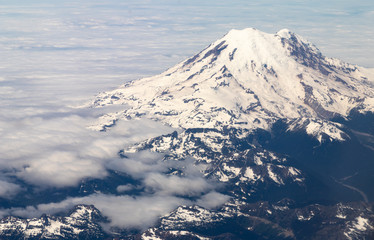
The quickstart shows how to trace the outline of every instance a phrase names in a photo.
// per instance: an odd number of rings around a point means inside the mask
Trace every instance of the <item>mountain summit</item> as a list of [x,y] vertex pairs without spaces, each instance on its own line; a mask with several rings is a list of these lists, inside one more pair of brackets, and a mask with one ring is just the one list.
[[105,117],[98,129],[103,129],[119,118],[135,118],[144,115],[149,118],[161,121],[174,127],[189,128],[216,128],[221,129],[226,126],[250,129],[269,129],[276,120],[283,119],[293,123],[292,128],[304,126],[308,133],[320,138],[322,133],[329,135],[332,139],[343,140],[343,135],[336,124],[328,120],[338,116],[347,117],[352,110],[362,111],[374,111],[374,83],[372,79],[374,73],[366,69],[351,65],[336,59],[326,57],[311,43],[296,34],[284,29],[275,34],[268,34],[252,28],[241,30],[231,30],[222,38],[213,43],[201,52],[159,75],[127,83],[116,90],[98,95],[93,105],[100,106],[111,104],[128,104],[131,109]]

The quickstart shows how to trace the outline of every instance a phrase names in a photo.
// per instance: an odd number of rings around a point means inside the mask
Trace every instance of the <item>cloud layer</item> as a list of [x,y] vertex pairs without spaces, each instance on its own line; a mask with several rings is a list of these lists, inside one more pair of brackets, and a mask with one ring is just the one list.
[[93,119],[82,117],[75,115],[70,116],[50,118],[35,117],[17,120],[16,118],[13,122],[0,122],[3,128],[0,132],[4,143],[0,145],[0,151],[2,155],[0,162],[0,168],[9,175],[12,175],[22,179],[29,183],[42,187],[57,187],[74,186],[83,178],[89,177],[100,178],[107,176],[106,167],[107,163],[112,161],[119,160],[118,152],[126,145],[165,133],[173,130],[158,123],[145,120],[123,121],[109,131],[105,132],[95,132],[86,128]]

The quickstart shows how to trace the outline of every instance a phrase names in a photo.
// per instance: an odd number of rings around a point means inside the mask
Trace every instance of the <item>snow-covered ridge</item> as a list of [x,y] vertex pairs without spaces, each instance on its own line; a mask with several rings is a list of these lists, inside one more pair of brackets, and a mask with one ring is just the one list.
[[67,217],[59,217],[44,215],[39,218],[23,219],[11,216],[4,218],[0,220],[0,238],[3,239],[82,239],[102,239],[104,236],[103,231],[99,223],[104,221],[104,219],[99,211],[95,207],[86,205],[77,205]]
[[[199,230],[205,229],[208,224],[211,226],[217,224],[216,229],[224,228],[223,222],[227,224],[236,219],[242,224],[244,231],[250,231],[253,233],[259,233],[263,232],[264,226],[271,226],[272,231],[277,231],[276,238],[283,239],[294,239],[305,238],[305,233],[301,234],[290,227],[296,223],[300,226],[307,228],[309,224],[314,225],[318,218],[328,218],[332,220],[324,221],[319,224],[314,236],[321,238],[328,239],[332,237],[339,239],[371,239],[370,236],[373,227],[371,223],[372,215],[371,211],[368,209],[363,210],[361,205],[355,203],[348,205],[339,204],[328,206],[324,206],[317,204],[310,205],[300,208],[288,208],[293,202],[286,199],[272,204],[268,202],[247,203],[240,201],[232,201],[225,204],[218,210],[210,210],[197,206],[181,206],[169,214],[162,217],[159,226],[149,229],[142,235],[143,239],[166,239],[161,236],[168,236],[167,234],[173,233],[177,234],[176,238],[188,235],[193,236],[191,239],[217,239],[208,235],[203,237],[194,235],[189,231],[198,229]],[[338,217],[342,210],[347,214],[346,218],[353,219],[353,221],[343,218]],[[282,224],[277,225],[276,220],[282,221]],[[361,212],[354,209],[361,209]],[[260,239],[267,239],[266,236]]]
[[[113,104],[127,104],[131,107],[124,111],[106,115],[98,123],[100,129],[110,126],[118,119],[138,118],[144,116],[148,118],[161,121],[169,125],[186,129],[191,128],[212,128],[221,129],[226,126],[248,129],[262,128],[267,129],[278,119],[294,120],[304,118],[320,123],[317,129],[309,129],[308,133],[319,137],[318,129],[335,128],[336,125],[329,127],[329,120],[336,116],[347,116],[353,108],[362,112],[374,110],[374,71],[345,63],[337,59],[327,58],[311,43],[286,29],[280,31],[276,34],[268,34],[252,28],[241,30],[232,30],[201,52],[159,75],[130,82],[113,91],[100,94],[90,106],[97,107]],[[333,139],[343,140],[343,137],[334,130]]]
[[236,186],[240,187],[245,185],[245,192],[251,192],[255,192],[254,188],[258,185],[265,183],[267,184],[284,185],[291,182],[302,185],[305,179],[301,170],[288,166],[286,157],[264,149],[257,148],[253,145],[244,151],[236,148],[231,138],[235,135],[235,140],[238,141],[238,134],[224,134],[218,131],[206,129],[202,131],[195,129],[192,131],[187,130],[181,133],[173,132],[174,133],[146,140],[137,144],[128,147],[122,150],[123,155],[129,154],[147,149],[156,152],[167,153],[169,160],[179,160],[191,157],[198,163],[207,164],[204,171],[205,177],[212,177],[221,182],[235,182]]

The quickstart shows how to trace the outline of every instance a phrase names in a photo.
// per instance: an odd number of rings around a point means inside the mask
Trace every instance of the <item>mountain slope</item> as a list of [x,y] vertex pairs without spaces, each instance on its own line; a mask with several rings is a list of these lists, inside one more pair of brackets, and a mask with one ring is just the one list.
[[[128,104],[131,108],[123,112],[104,117],[102,122],[96,129],[104,129],[114,120],[122,118],[135,118],[144,115],[149,118],[159,120],[174,127],[189,128],[222,128],[226,126],[249,129],[270,129],[271,125],[280,118],[296,122],[296,127],[303,124],[308,133],[320,137],[322,132],[334,139],[343,141],[344,137],[338,125],[328,121],[337,116],[347,117],[353,109],[363,112],[374,110],[374,84],[371,71],[323,56],[316,47],[301,37],[284,29],[274,35],[264,33],[254,29],[243,30],[233,30],[198,54],[157,76],[131,82],[114,91],[100,94],[92,106],[101,106],[109,104]],[[305,119],[313,120],[305,125]]]

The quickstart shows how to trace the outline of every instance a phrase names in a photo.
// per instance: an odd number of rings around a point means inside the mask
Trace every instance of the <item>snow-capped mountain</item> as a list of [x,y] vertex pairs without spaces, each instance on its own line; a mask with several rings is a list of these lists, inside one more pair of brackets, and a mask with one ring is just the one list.
[[[188,169],[182,166],[184,160],[192,160],[206,179],[218,185],[216,191],[229,199],[223,205],[213,208],[201,206],[179,206],[173,211],[159,218],[158,222],[146,230],[128,229],[111,229],[105,233],[101,224],[109,221],[93,206],[79,205],[64,217],[47,216],[31,219],[22,219],[10,216],[0,220],[0,238],[15,239],[241,239],[370,239],[374,236],[373,189],[370,183],[374,180],[374,69],[367,69],[326,57],[311,43],[286,29],[270,35],[254,29],[232,30],[199,53],[159,75],[130,82],[113,91],[99,94],[89,107],[100,107],[115,104],[126,105],[126,110],[102,115],[90,129],[109,132],[117,122],[137,118],[146,118],[164,123],[175,128],[174,132],[151,138],[126,146],[118,153],[119,161],[142,151],[158,152],[164,162],[182,163],[180,166],[171,164],[162,174],[169,176],[188,176]],[[99,192],[107,192],[114,195],[128,194],[116,191],[121,186],[137,182],[136,194],[143,190],[140,182],[123,172],[112,169],[104,179],[84,179],[78,188],[61,190],[60,195],[67,192],[74,196],[85,196]]]
[[186,128],[212,128],[221,129],[227,126],[236,128],[255,129],[269,129],[276,120],[283,119],[293,122],[291,129],[303,126],[309,134],[321,138],[322,133],[329,135],[332,139],[343,140],[344,136],[338,124],[330,122],[332,118],[340,116],[345,117],[353,110],[364,112],[374,110],[374,71],[351,65],[335,59],[326,57],[311,43],[286,29],[282,30],[275,34],[269,34],[251,28],[242,30],[233,30],[201,52],[159,75],[130,82],[113,91],[100,94],[93,103],[94,107],[110,104],[126,104],[131,107],[126,111],[105,116],[96,128],[102,129],[113,124],[119,118],[135,118],[143,116],[163,122],[174,127]]

